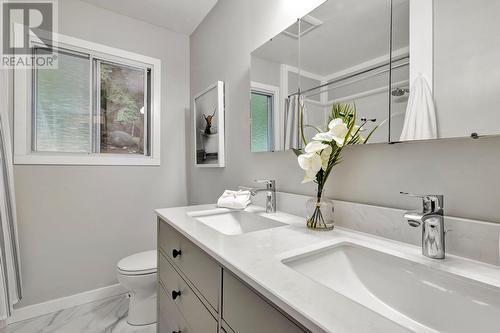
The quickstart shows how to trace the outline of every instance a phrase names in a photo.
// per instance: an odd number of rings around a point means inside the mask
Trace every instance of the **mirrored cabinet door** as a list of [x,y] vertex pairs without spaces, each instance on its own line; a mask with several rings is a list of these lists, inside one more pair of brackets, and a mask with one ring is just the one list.
[[[398,47],[405,48],[405,42],[411,52],[409,69],[393,70],[392,74],[391,127],[391,141],[395,142],[487,136],[500,134],[500,67],[497,63],[500,58],[500,21],[497,16],[500,11],[500,0],[440,0],[428,1],[406,0],[393,0],[393,40],[395,44],[393,58],[397,56]],[[408,86],[402,79],[408,75]],[[410,26],[412,21],[412,29],[404,29]]]
[[[389,94],[391,39],[390,29],[391,25],[391,2],[386,0],[329,0],[302,18],[301,22],[305,27],[300,40],[301,90],[304,106],[304,122],[312,126],[307,129],[306,137],[311,138],[316,132],[315,126],[324,131],[331,115],[332,107],[336,104],[349,104],[356,108],[358,126],[367,123],[363,129],[367,134],[377,127],[367,143],[381,143],[389,141]],[[304,84],[311,81],[315,79],[315,84]]]
[[337,104],[348,104],[356,108],[359,126],[366,122],[365,129],[368,133],[375,130],[368,143],[384,143],[389,141],[390,76],[391,36],[391,0],[328,0],[257,49],[251,54],[251,147],[253,152],[286,150],[303,147],[300,129],[301,114],[303,115],[304,133],[307,140],[316,134],[317,130],[326,130],[333,106]]
[[498,135],[500,131],[500,37],[500,0],[434,0],[434,58],[434,97],[436,105],[438,132],[438,138],[470,137],[475,132],[480,136],[487,135]]
[[289,142],[297,139],[296,135],[291,137],[285,134],[285,111],[288,107],[288,96],[298,91],[299,50],[298,35],[299,23],[295,22],[285,30],[252,52],[251,56],[250,87],[251,152],[265,152],[285,150],[285,138]]
[[410,0],[392,0],[392,27],[391,31],[392,35],[391,65],[392,69],[391,74],[390,104],[388,124],[390,129],[390,141],[395,142],[400,141],[401,136],[410,94],[410,68],[411,64],[409,42],[410,38],[409,31],[409,22]]

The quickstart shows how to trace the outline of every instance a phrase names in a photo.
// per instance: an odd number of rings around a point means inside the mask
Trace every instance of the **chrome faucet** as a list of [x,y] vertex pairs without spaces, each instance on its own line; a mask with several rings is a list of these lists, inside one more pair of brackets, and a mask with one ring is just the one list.
[[445,235],[446,231],[444,229],[444,212],[443,208],[444,204],[444,195],[417,195],[401,192],[402,195],[420,198],[422,199],[423,208],[422,211],[406,212],[404,216],[410,226],[415,227],[422,226],[422,254],[428,258],[437,259],[445,259]]
[[260,192],[266,192],[266,213],[276,213],[276,184],[275,180],[255,180],[256,183],[265,183],[267,187],[263,188],[252,188],[240,186],[238,187],[241,189],[250,191],[251,195],[254,196]]

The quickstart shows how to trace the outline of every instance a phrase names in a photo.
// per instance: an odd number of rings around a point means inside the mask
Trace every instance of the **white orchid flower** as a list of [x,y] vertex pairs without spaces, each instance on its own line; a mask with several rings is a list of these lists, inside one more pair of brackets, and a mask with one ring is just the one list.
[[303,184],[307,183],[312,182],[316,179],[316,173],[311,171],[307,171],[305,176],[301,183]]
[[312,141],[306,145],[305,150],[306,153],[314,153],[319,152],[329,146],[318,141]]
[[320,156],[317,152],[308,153],[302,154],[298,156],[298,162],[300,167],[305,171],[306,171],[306,175],[303,181],[303,183],[307,182],[314,181],[318,172],[322,167],[322,161]]
[[319,154],[315,153],[306,153],[298,156],[298,161],[299,165],[303,170],[308,171],[314,171],[316,174],[321,168],[321,158]]
[[333,151],[333,149],[331,146],[327,146],[321,153],[320,156],[322,164],[322,169],[325,170],[327,169],[329,160],[331,155]]
[[329,132],[320,132],[315,135],[312,139],[312,140],[326,142],[331,142],[334,138],[332,133],[328,131]]
[[347,124],[345,124],[341,118],[336,118],[331,121],[328,126],[333,137],[333,139],[337,144],[340,148],[343,146],[347,135],[349,131]]

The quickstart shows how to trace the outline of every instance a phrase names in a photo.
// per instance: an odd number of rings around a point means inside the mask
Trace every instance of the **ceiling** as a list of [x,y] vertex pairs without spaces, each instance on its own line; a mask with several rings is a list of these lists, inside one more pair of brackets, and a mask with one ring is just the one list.
[[[327,76],[344,70],[379,57],[389,55],[390,17],[391,8],[388,0],[329,0],[308,14],[323,24],[307,33],[301,38],[300,61],[302,69],[321,76]],[[298,40],[285,34],[281,33],[254,51],[252,55],[277,63],[298,66],[299,58],[299,45]],[[393,4],[393,50],[408,47],[409,43],[409,0],[395,0]]]
[[190,35],[202,21],[212,8],[216,4],[217,0],[126,0],[83,0],[83,1],[115,12],[124,15],[151,23],[179,33]]

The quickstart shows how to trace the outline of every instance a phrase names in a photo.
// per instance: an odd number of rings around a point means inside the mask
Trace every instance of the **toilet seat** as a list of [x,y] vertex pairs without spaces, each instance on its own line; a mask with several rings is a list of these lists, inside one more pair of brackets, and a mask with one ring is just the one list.
[[153,274],[157,272],[157,253],[155,249],[151,251],[147,251],[134,254],[123,259],[119,261],[117,265],[117,269],[120,274],[127,275],[142,275]]

